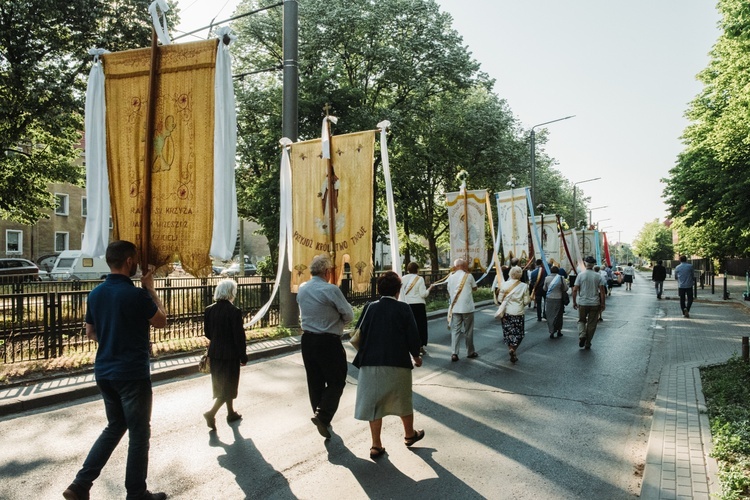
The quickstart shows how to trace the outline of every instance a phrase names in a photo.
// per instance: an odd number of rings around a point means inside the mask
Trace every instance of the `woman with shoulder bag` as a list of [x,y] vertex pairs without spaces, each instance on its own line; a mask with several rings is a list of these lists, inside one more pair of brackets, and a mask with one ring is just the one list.
[[412,368],[422,366],[422,360],[419,353],[421,343],[414,317],[408,305],[397,300],[402,282],[394,271],[387,271],[376,281],[381,300],[371,303],[363,314],[360,324],[360,348],[352,363],[359,370],[355,410],[355,419],[369,421],[372,441],[370,457],[374,459],[383,455],[385,451],[381,441],[382,418],[388,415],[396,415],[401,418],[404,429],[404,444],[409,447],[423,438],[426,432],[414,429],[414,420],[412,396]]
[[546,277],[543,288],[546,294],[546,313],[548,325],[549,338],[560,337],[564,336],[561,331],[563,326],[564,298],[567,294],[568,287],[566,281],[558,274],[560,269],[556,266],[552,266],[550,270],[551,275]]
[[503,283],[498,291],[498,296],[501,303],[505,300],[505,313],[501,319],[503,334],[503,342],[508,346],[510,361],[514,363],[517,361],[516,351],[524,337],[525,333],[525,308],[530,302],[530,298],[528,288],[520,281],[523,271],[519,266],[513,266],[509,272],[509,280]]
[[415,262],[410,262],[407,267],[408,274],[402,280],[400,296],[400,300],[407,303],[413,312],[417,325],[421,342],[420,354],[425,355],[425,347],[428,342],[428,324],[426,312],[426,299],[433,287],[426,288],[423,278],[418,275],[419,268],[419,264]]

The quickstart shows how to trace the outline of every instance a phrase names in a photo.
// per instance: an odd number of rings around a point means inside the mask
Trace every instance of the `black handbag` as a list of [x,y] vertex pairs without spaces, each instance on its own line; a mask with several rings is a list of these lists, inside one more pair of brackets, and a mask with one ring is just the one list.
[[207,350],[201,357],[199,361],[198,366],[199,372],[208,374],[209,372],[210,374],[210,359],[208,355],[208,354]]

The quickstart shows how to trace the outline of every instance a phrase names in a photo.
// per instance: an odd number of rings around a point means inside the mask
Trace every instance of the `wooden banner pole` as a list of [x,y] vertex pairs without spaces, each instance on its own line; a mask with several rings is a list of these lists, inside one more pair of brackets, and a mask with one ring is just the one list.
[[143,156],[142,188],[140,227],[140,262],[142,274],[148,272],[150,241],[151,205],[152,197],[152,185],[151,181],[154,145],[154,138],[157,94],[158,90],[159,49],[155,29],[152,27],[151,62],[149,77],[149,86],[144,158]]

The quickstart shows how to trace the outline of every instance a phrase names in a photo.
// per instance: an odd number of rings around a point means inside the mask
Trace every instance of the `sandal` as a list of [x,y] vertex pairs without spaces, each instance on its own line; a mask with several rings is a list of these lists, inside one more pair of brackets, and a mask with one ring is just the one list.
[[374,459],[381,456],[385,454],[386,449],[383,447],[376,447],[374,446],[370,448],[370,459]]
[[517,360],[518,359],[515,353],[515,351],[509,351],[510,361],[514,364]]
[[415,430],[414,436],[407,438],[404,439],[404,443],[407,447],[411,446],[421,439],[425,436],[425,431],[423,430]]

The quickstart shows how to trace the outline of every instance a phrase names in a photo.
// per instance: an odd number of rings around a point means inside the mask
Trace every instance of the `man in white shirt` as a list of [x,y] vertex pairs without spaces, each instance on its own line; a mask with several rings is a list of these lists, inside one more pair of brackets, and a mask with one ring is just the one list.
[[451,361],[458,361],[459,343],[460,336],[465,335],[468,358],[475,358],[479,356],[474,348],[473,337],[474,315],[475,308],[472,293],[477,287],[476,281],[468,271],[468,263],[462,259],[457,259],[454,263],[454,271],[448,279],[447,286],[450,298],[450,303],[448,315],[451,333],[452,349]]

